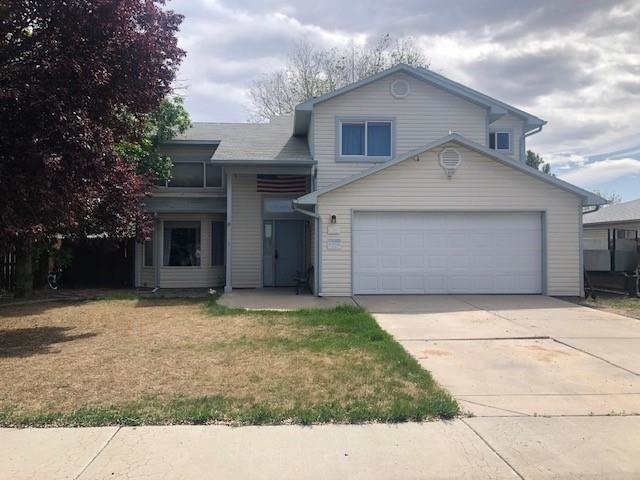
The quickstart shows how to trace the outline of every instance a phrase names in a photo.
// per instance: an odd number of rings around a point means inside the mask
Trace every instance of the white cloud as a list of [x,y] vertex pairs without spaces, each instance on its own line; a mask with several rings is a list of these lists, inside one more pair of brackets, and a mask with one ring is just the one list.
[[567,153],[568,154],[557,154],[545,155],[544,160],[548,163],[554,168],[565,169],[584,166],[587,161],[586,157],[579,155]]
[[631,175],[640,175],[640,160],[631,158],[623,158],[621,159],[608,159],[598,162],[592,163],[582,166],[563,174],[559,174],[559,177],[566,181],[586,187],[590,187],[596,185],[616,180]]

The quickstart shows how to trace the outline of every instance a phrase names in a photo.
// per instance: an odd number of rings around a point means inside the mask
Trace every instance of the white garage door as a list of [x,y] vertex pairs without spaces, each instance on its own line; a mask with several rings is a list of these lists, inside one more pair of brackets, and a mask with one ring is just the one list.
[[542,278],[541,213],[478,213],[360,212],[353,215],[353,270],[354,294],[465,293],[541,293]]

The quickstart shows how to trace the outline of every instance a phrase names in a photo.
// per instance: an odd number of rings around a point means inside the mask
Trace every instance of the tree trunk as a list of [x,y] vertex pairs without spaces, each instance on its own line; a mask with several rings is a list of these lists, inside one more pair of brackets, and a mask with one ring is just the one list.
[[16,278],[15,297],[21,297],[30,296],[33,292],[33,267],[32,263],[33,243],[31,240],[25,240],[16,247]]

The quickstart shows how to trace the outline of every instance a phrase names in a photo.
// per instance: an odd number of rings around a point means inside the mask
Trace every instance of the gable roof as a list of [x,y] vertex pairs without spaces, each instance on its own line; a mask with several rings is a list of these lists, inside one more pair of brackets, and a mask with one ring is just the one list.
[[582,198],[583,205],[600,205],[607,204],[606,200],[596,195],[550,175],[543,173],[538,170],[516,161],[508,157],[455,133],[452,133],[416,149],[400,155],[389,161],[375,166],[355,175],[346,178],[329,186],[298,198],[295,203],[306,205],[316,204],[318,197],[332,191],[393,166],[422,153],[444,145],[448,143],[454,143],[487,156],[501,163],[554,186],[574,194]]
[[420,67],[414,67],[404,64],[398,64],[390,68],[370,76],[364,79],[318,97],[310,99],[295,107],[294,135],[303,135],[307,133],[312,110],[315,105],[349,92],[398,72],[402,72],[438,87],[448,92],[461,97],[469,101],[485,107],[489,110],[490,116],[494,120],[505,114],[510,113],[523,119],[531,129],[542,127],[548,122],[526,112],[447,78],[428,69]]
[[219,143],[213,155],[212,160],[219,161],[238,160],[247,161],[312,161],[306,139],[293,136],[293,116],[274,117],[269,123],[224,123],[194,122],[188,130],[175,138],[167,144],[186,144]]
[[618,204],[608,206],[597,211],[583,215],[583,225],[614,223],[640,222],[640,199],[634,200]]

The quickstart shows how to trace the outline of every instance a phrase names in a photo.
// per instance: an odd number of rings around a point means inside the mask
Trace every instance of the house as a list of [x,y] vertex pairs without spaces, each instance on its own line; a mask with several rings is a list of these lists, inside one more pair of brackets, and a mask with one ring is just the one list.
[[366,79],[298,105],[291,116],[274,118],[267,124],[198,123],[163,148],[175,162],[172,181],[157,188],[145,207],[155,216],[154,235],[136,250],[136,285],[152,287],[222,287],[226,290],[291,285],[296,271],[313,271],[312,288],[320,296],[346,296],[357,294],[464,293],[520,293],[579,296],[582,291],[582,207],[607,203],[602,198],[525,165],[525,139],[543,129],[544,120],[429,71],[400,64]]
[[640,199],[630,201],[605,207],[584,215],[583,223],[584,227],[584,246],[585,268],[591,272],[632,272],[638,267],[640,260],[638,249],[639,245],[640,219]]

